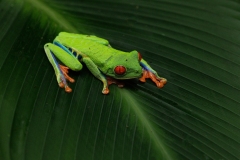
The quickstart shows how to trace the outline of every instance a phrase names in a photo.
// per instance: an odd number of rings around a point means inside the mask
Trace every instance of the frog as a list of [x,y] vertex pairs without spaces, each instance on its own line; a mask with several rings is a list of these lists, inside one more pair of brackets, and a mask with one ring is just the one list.
[[43,46],[47,57],[49,61],[53,67],[59,87],[64,88],[66,92],[70,93],[73,90],[68,86],[68,81],[72,83],[76,81],[73,78],[69,76],[69,70],[78,71],[82,70],[83,66],[82,63],[84,63],[91,73],[98,79],[102,81],[103,85],[102,94],[109,94],[109,85],[115,83],[120,87],[124,87],[122,86],[125,85],[118,81],[129,79],[134,79],[138,78],[142,82],[146,82],[146,79],[150,78],[154,82],[158,88],[162,88],[167,82],[167,79],[159,76],[155,70],[151,68],[147,61],[143,59],[140,53],[135,50],[128,52],[115,49],[110,45],[108,40],[99,37],[94,35],[89,35],[74,33],[64,32],[60,32],[55,38],[52,43],[47,43]]

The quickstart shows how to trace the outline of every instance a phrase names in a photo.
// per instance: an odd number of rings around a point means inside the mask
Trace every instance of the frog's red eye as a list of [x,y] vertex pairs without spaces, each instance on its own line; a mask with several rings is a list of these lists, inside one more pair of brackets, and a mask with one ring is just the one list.
[[141,61],[142,57],[140,53],[138,51],[138,60]]
[[117,66],[114,68],[114,72],[119,75],[123,75],[126,71],[126,68],[123,66]]

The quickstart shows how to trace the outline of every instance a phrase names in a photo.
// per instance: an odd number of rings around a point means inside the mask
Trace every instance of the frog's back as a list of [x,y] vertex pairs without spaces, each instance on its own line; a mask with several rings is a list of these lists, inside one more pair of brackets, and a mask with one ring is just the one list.
[[100,64],[106,63],[108,59],[110,59],[114,57],[114,55],[119,54],[124,54],[127,52],[123,52],[115,49],[108,46],[108,41],[104,39],[94,36],[83,35],[79,34],[74,34],[62,32],[55,38],[55,40],[60,42],[66,47],[75,49],[80,52],[86,55],[91,58],[94,62],[96,62]]
[[105,39],[92,35],[75,34],[73,34],[75,33],[60,32],[58,36],[57,37],[57,38],[61,38],[62,41],[69,41],[70,39],[70,42],[72,38],[73,41],[72,41],[74,44],[74,41],[81,40],[86,40],[86,41],[90,40],[94,42],[97,42],[103,45],[107,45],[105,46],[109,45],[109,42]]

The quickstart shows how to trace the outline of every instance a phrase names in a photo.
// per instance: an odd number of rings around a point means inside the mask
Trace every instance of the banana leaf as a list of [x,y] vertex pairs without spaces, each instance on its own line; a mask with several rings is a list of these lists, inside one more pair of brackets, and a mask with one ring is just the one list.
[[[240,97],[239,93],[240,89],[240,39],[238,35],[240,31],[240,3],[236,0],[155,0],[148,1],[140,0],[101,0],[82,1],[76,0],[0,0],[0,160],[56,160],[91,160],[124,160],[196,160],[225,159],[234,160],[240,158]],[[76,81],[69,86],[73,89],[73,93],[67,93],[58,86],[53,69],[46,56],[43,48],[44,44],[51,42],[61,31],[98,36],[108,40],[112,47],[124,51],[138,50],[145,60],[157,71],[159,75],[168,79],[167,85],[161,89],[157,88],[149,79],[145,84],[135,80],[124,81],[126,87],[120,88],[115,85],[111,85],[109,95],[102,95],[102,82],[95,78],[83,63],[82,71],[69,73]]]

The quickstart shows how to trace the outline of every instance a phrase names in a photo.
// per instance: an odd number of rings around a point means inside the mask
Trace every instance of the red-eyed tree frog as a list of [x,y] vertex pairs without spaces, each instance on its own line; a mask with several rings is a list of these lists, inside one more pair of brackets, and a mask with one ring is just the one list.
[[[74,79],[68,75],[68,68],[74,71],[78,71],[82,69],[82,65],[81,62],[85,63],[87,67],[94,76],[103,82],[103,86],[102,93],[107,95],[109,92],[108,86],[112,83],[116,83],[115,79],[119,80],[124,79],[128,79],[139,78],[140,81],[145,82],[146,78],[150,78],[155,83],[157,87],[162,88],[167,81],[165,78],[159,77],[156,71],[151,68],[149,64],[145,61],[137,51],[126,52],[122,51],[112,48],[107,40],[92,35],[88,35],[76,34],[72,33],[60,32],[58,36],[54,39],[53,43],[48,43],[44,45],[44,49],[48,58],[54,69],[59,86],[65,89],[66,92],[70,92],[73,90],[68,86],[67,81],[74,82]],[[65,66],[59,64],[57,59],[62,62]]]

